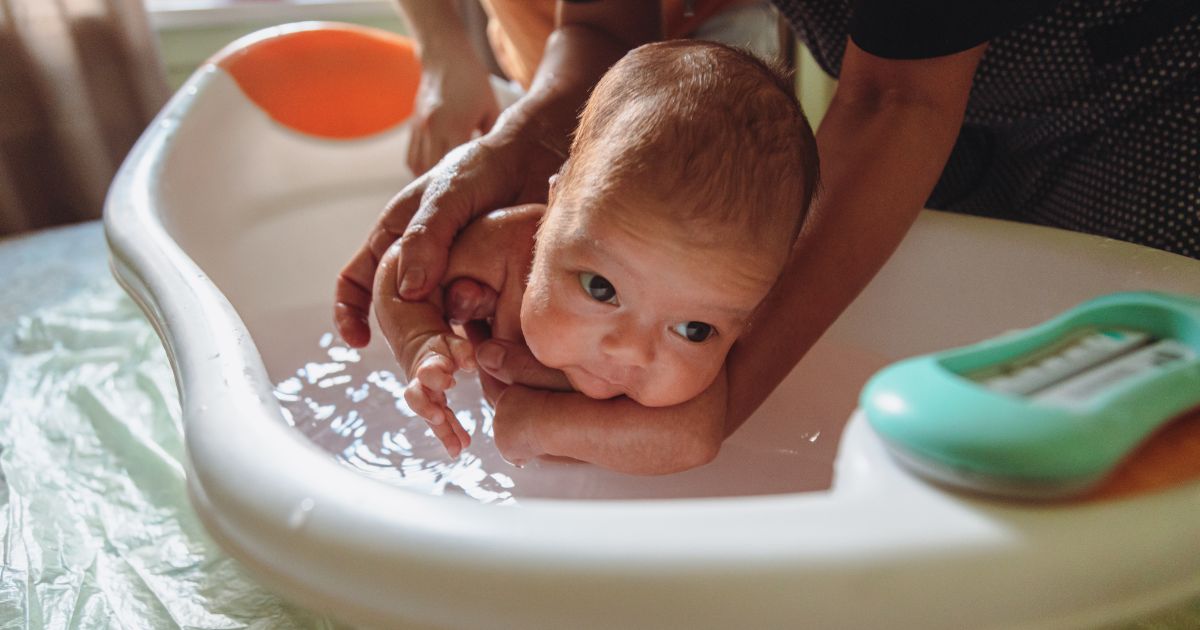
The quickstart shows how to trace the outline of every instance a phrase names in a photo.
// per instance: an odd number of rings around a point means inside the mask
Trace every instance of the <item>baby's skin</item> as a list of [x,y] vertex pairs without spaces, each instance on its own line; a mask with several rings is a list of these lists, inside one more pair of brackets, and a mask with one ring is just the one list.
[[[452,248],[446,286],[466,277],[497,293],[490,324],[492,337],[526,343],[536,360],[563,373],[562,385],[596,399],[624,397],[637,404],[655,407],[678,405],[706,392],[720,374],[728,351],[770,289],[784,261],[780,254],[752,253],[706,234],[702,239],[672,224],[653,208],[623,209],[601,195],[555,195],[552,185],[551,206],[530,205],[494,212],[465,229]],[[384,257],[374,290],[385,298],[376,313],[384,335],[410,379],[404,395],[411,409],[425,419],[452,456],[469,444],[469,438],[446,404],[445,390],[454,385],[456,371],[476,369],[471,342],[450,328],[441,296],[426,302],[403,302],[394,293],[395,250]],[[673,434],[642,426],[623,427],[617,418],[604,426],[590,426],[565,418],[551,427],[518,420],[498,420],[495,441],[506,459],[518,463],[543,454],[565,455],[627,471],[643,470],[648,449],[656,457],[678,459],[680,468],[697,465],[714,457],[725,435],[720,418],[702,418]]]
[[[398,297],[395,273],[400,251],[400,242],[395,243],[382,258],[375,278],[376,318],[382,334],[409,380],[404,396],[411,409],[425,420],[450,454],[455,457],[470,444],[470,437],[447,405],[445,392],[456,384],[455,373],[459,371],[474,372],[476,368],[473,344],[464,335],[471,333],[517,342],[522,340],[519,321],[520,294],[510,289],[528,277],[537,226],[544,213],[544,205],[531,205],[495,211],[475,221],[460,233],[451,250],[443,291],[434,291],[425,302],[407,302]],[[469,289],[481,286],[494,293],[496,299],[488,301],[489,311],[463,318],[459,332],[453,330],[447,317],[453,306],[443,304],[444,295],[451,294],[449,286],[456,285]],[[490,400],[495,404],[496,383],[488,381],[486,373],[479,373]]]
[[[700,465],[714,458],[726,434],[725,360],[774,284],[790,254],[814,191],[817,174],[816,142],[786,79],[744,52],[720,44],[676,41],[637,47],[612,67],[592,91],[559,174],[549,179],[547,205],[518,206],[489,215],[462,229],[451,248],[441,292],[424,302],[405,302],[398,298],[395,267],[403,239],[383,257],[375,277],[376,317],[409,381],[404,394],[410,408],[426,420],[453,457],[471,441],[445,402],[457,372],[476,369],[471,338],[485,336],[526,346],[520,351],[558,375],[550,383],[506,385],[481,374],[484,390],[496,407],[493,425],[497,447],[514,464],[539,455],[565,456],[628,472],[665,473]],[[494,309],[465,318],[455,304],[444,304],[447,287],[472,287],[495,298]],[[562,412],[592,403],[588,398],[610,401],[611,415]],[[554,414],[504,414],[506,399],[523,409],[554,407]],[[488,323],[467,322],[455,332],[446,314]],[[648,407],[669,410],[646,421]]]

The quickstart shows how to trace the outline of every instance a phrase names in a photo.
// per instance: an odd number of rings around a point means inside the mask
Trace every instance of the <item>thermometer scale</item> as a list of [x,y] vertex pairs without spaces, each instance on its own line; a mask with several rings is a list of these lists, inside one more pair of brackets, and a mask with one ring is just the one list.
[[882,370],[868,382],[859,401],[870,423],[899,462],[920,475],[949,485],[997,495],[1028,498],[1047,498],[1079,494],[1095,486],[1155,430],[1189,409],[1200,406],[1200,299],[1178,295],[1143,292],[1112,294],[1088,301],[1043,324],[961,348],[904,360]]

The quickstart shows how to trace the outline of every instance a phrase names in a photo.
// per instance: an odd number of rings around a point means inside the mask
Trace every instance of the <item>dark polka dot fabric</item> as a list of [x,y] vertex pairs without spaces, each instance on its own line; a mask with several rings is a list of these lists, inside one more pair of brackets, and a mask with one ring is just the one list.
[[[948,164],[928,203],[929,207],[1049,225],[1138,243],[1200,259],[1200,48],[1200,0],[1069,0],[1047,4],[1039,14],[993,37],[976,74],[963,128]],[[823,69],[836,77],[852,20],[849,0],[775,0]]]

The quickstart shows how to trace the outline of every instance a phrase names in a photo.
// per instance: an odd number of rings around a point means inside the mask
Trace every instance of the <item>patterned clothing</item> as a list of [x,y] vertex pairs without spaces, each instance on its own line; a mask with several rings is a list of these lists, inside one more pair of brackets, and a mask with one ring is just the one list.
[[929,207],[1049,225],[1135,242],[1200,259],[1200,3],[1195,0],[1070,0],[1036,3],[995,0],[855,0],[821,0],[774,0],[827,73],[837,76],[848,35],[869,53],[891,58],[922,58],[956,52],[991,41],[976,73],[963,128],[947,166],[928,203]]

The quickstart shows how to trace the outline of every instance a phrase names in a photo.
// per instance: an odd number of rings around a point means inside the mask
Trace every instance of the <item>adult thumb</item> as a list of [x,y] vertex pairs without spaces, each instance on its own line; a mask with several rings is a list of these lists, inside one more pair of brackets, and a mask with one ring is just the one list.
[[500,381],[510,385],[517,384],[532,388],[559,391],[573,391],[570,384],[563,372],[542,365],[523,344],[493,339],[479,344],[476,349],[476,359],[480,369]]

